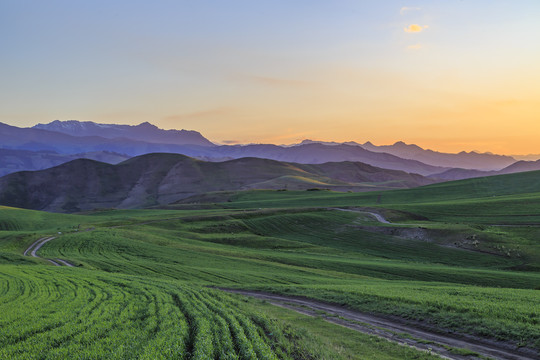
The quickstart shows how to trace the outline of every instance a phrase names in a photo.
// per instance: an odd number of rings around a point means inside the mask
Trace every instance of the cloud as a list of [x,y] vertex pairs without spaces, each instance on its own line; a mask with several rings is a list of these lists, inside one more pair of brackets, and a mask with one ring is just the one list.
[[240,144],[241,142],[238,140],[222,140],[221,143],[228,145]]
[[422,48],[423,46],[420,44],[413,44],[415,45],[410,45],[406,48],[413,50],[417,50]]
[[422,9],[419,7],[402,7],[400,10],[400,14],[403,15],[407,12],[410,11],[417,11]]
[[404,31],[408,33],[418,33],[429,27],[428,25],[421,26],[421,25],[416,24],[412,24],[407,27],[404,28]]

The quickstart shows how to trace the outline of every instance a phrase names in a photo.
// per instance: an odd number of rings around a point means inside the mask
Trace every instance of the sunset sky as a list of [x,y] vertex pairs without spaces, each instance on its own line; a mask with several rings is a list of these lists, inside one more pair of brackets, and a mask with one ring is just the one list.
[[39,122],[74,119],[108,123],[135,124],[148,121],[163,128],[194,129],[218,143],[294,143],[306,138],[329,141],[370,141],[379,145],[401,140],[435,150],[451,152],[476,150],[510,154],[540,153],[540,1],[360,1],[322,0],[168,1],[17,1],[3,0],[0,4],[0,121],[14,126],[31,126]]

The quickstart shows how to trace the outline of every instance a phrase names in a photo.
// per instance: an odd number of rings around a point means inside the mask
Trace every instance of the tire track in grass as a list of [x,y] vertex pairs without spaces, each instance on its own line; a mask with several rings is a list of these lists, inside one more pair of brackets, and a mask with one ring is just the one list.
[[57,261],[61,263],[66,266],[70,267],[74,267],[74,265],[64,260],[60,259],[54,259]]
[[[349,212],[364,214],[368,214],[375,218],[378,222],[385,224],[392,224],[392,223],[385,218],[380,214],[370,211],[357,209],[345,208],[329,208],[329,210],[333,210]],[[394,224],[395,225],[403,225],[401,224]]]
[[[220,289],[226,292],[254,297],[268,302],[274,305],[286,308],[311,316],[321,316],[327,321],[361,332],[381,337],[391,341],[396,342],[422,350],[434,351],[449,359],[469,359],[470,357],[453,353],[449,348],[466,349],[489,358],[515,360],[539,360],[539,356],[529,349],[510,349],[501,344],[485,339],[474,338],[470,336],[449,336],[430,330],[420,328],[410,324],[352,310],[336,305],[301,297],[289,296],[254,291],[231,289]],[[404,337],[398,334],[408,334]]]
[[[37,251],[45,244],[50,241],[56,239],[55,235],[48,237],[44,237],[37,240],[33,243],[24,251],[23,255],[26,256],[31,256],[37,258],[41,258],[41,257],[37,255]],[[69,267],[74,267],[74,265],[64,260],[58,259],[54,259],[54,260],[46,258],[43,259],[47,260],[56,266],[63,266],[60,264],[62,264]],[[27,254],[30,253],[30,255]]]

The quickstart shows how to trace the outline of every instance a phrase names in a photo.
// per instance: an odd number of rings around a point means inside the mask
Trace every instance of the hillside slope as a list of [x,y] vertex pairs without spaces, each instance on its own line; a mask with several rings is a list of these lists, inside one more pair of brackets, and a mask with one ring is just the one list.
[[4,149],[0,148],[0,176],[19,171],[32,171],[45,169],[65,163],[76,159],[83,158],[95,160],[111,164],[115,164],[127,160],[129,156],[117,153],[105,151],[99,151],[69,155],[56,153],[51,151],[36,151],[22,150]]
[[437,166],[428,165],[415,160],[405,159],[386,153],[379,153],[370,151],[357,146],[343,144],[339,145],[330,145],[313,143],[311,144],[305,144],[289,147],[285,147],[274,145],[262,144],[227,146],[222,146],[215,148],[214,152],[222,155],[234,158],[247,157],[255,157],[271,159],[281,161],[309,164],[318,164],[330,162],[352,161],[365,163],[370,165],[387,169],[398,170],[420,174],[425,176],[446,170],[446,168]]
[[434,182],[420,175],[377,168],[365,164],[350,162],[310,165],[287,163],[264,159],[252,158],[243,158],[219,163],[199,161],[182,155],[172,154],[149,154],[127,160],[117,165],[111,165],[91,160],[83,159],[75,160],[50,169],[32,172],[21,172],[8,175],[0,179],[0,204],[24,208],[62,212],[73,212],[106,207],[137,208],[170,203],[193,195],[211,191],[253,189],[279,189],[284,188],[297,190],[315,188],[326,188],[343,191],[361,191],[403,188],[428,184]]
[[428,176],[434,179],[447,181],[452,180],[458,180],[489,176],[519,173],[540,170],[540,160],[534,161],[526,161],[522,160],[509,165],[509,166],[497,171],[483,171],[477,170],[456,168],[454,169],[450,169],[438,174],[435,174]]

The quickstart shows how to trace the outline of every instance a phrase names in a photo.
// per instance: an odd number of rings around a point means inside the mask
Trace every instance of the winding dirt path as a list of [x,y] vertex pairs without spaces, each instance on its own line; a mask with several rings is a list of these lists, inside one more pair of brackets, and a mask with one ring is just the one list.
[[390,224],[390,221],[386,220],[382,215],[376,213],[370,212],[366,212],[369,214],[373,216],[378,221],[382,223],[389,224]]
[[[290,309],[306,315],[315,316],[320,316],[327,321],[361,332],[381,337],[400,344],[435,353],[443,358],[459,360],[477,358],[453,353],[447,347],[466,349],[488,358],[493,359],[524,360],[540,360],[540,354],[532,349],[521,348],[517,349],[508,344],[496,342],[467,335],[453,335],[437,333],[434,329],[423,328],[416,324],[405,323],[394,319],[385,318],[348,309],[341,306],[295,296],[286,296],[256,291],[239,290],[222,288],[221,290],[232,293],[254,297],[258,299],[265,300],[274,305]],[[403,337],[398,334],[405,334],[411,335]]]
[[[55,235],[50,237],[44,237],[37,240],[33,243],[24,251],[23,255],[26,256],[31,256],[37,258],[41,258],[41,257],[37,255],[37,251],[45,244],[50,241],[56,239]],[[62,264],[69,267],[74,267],[74,265],[64,260],[58,259],[54,259],[54,260],[46,258],[44,258],[56,266],[62,266]]]
[[71,267],[75,267],[74,265],[64,260],[60,259],[54,259],[57,261],[66,266]]
[[[56,239],[56,236],[46,237],[40,238],[33,243],[24,251],[23,256],[31,256],[37,258],[42,258],[37,255],[37,251],[45,244],[50,241]],[[111,226],[108,228],[115,228],[134,225],[142,225],[151,223],[155,222],[168,221],[180,219],[183,217],[173,217],[175,218],[160,219],[147,221],[139,223]],[[59,259],[57,258],[53,259],[43,258],[56,266],[62,266],[74,267],[76,266],[65,260]],[[92,231],[96,229],[93,227],[91,228],[85,229],[85,231]]]
[[368,211],[358,210],[350,209],[336,208],[332,208],[332,210],[344,211],[349,212],[353,212],[357,213],[368,214],[374,217],[378,222],[386,224],[391,224],[391,222],[389,221],[381,215],[380,214]]

